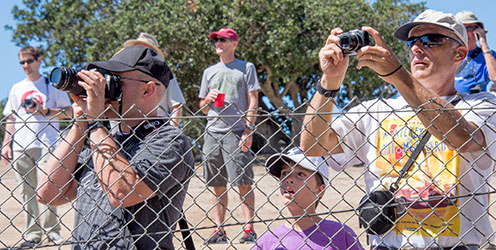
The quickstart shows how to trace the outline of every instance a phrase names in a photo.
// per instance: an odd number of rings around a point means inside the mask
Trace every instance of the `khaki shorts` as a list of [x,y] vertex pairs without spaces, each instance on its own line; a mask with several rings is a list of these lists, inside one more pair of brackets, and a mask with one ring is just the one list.
[[242,152],[240,147],[238,145],[242,132],[215,133],[207,131],[204,137],[203,151],[204,167],[204,178],[205,176],[207,186],[226,186],[228,181],[234,186],[253,185],[254,172],[253,174],[252,161],[253,157],[250,152]]

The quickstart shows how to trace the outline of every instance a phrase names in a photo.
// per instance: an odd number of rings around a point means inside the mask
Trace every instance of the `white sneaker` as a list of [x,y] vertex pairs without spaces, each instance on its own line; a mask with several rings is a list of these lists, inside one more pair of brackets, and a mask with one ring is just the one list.
[[48,234],[48,236],[49,240],[53,242],[54,244],[58,245],[62,244],[65,240],[60,234],[56,233],[52,233]]

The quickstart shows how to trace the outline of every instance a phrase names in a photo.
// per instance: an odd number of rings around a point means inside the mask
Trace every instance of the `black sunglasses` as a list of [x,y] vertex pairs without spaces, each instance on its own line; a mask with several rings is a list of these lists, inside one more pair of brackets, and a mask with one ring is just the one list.
[[457,44],[461,44],[460,42],[448,36],[443,35],[439,34],[424,34],[426,35],[410,37],[406,40],[406,48],[411,49],[416,42],[420,40],[422,44],[423,47],[426,47],[431,48],[436,47],[442,45],[444,39],[453,41],[457,43]]
[[465,26],[465,27],[467,31],[468,32],[472,32],[481,26],[477,25],[468,25],[470,26]]
[[132,78],[121,76],[117,76],[120,78],[118,79],[123,79],[137,81],[145,83],[147,83],[151,81],[153,81],[155,84],[160,85],[161,85],[161,83],[154,80],[144,80]]
[[25,63],[30,64],[34,62],[36,60],[32,59],[27,59],[29,60],[20,61],[20,63],[19,61],[20,65],[24,65]]
[[219,37],[221,38],[216,38],[212,39],[214,43],[218,42],[219,41],[223,43],[227,41],[228,40],[233,41],[233,39],[224,37]]

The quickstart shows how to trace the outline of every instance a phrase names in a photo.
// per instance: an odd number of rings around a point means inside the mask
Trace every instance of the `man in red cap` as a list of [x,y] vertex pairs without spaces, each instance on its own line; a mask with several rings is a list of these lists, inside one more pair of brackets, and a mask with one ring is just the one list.
[[236,59],[235,53],[238,43],[238,36],[232,28],[223,28],[218,31],[210,33],[209,38],[214,41],[216,52],[220,58],[220,62],[205,69],[202,79],[199,96],[201,98],[200,109],[203,113],[208,115],[203,147],[205,161],[204,174],[208,186],[213,187],[214,192],[213,203],[213,215],[217,228],[214,233],[206,242],[207,244],[218,243],[227,243],[227,237],[222,225],[224,222],[228,199],[226,187],[228,179],[233,186],[238,186],[241,202],[241,206],[246,222],[243,238],[239,239],[241,243],[256,243],[256,236],[251,221],[254,215],[254,195],[252,188],[254,174],[250,163],[253,158],[249,151],[252,144],[252,135],[255,129],[256,111],[258,104],[258,92],[260,88],[255,67],[252,63]]

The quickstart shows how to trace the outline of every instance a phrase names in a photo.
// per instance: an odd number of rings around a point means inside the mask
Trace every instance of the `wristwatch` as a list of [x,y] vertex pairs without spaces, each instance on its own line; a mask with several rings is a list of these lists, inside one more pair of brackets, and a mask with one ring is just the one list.
[[97,120],[99,121],[94,121],[88,124],[87,127],[87,133],[89,134],[94,130],[100,128],[107,128],[107,127],[104,121],[103,121]]
[[320,80],[319,80],[316,85],[316,89],[319,93],[328,98],[332,98],[336,97],[339,93],[339,90],[341,89],[332,90],[328,90],[323,88],[320,83]]

